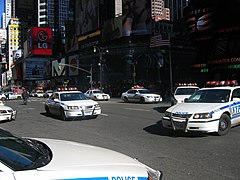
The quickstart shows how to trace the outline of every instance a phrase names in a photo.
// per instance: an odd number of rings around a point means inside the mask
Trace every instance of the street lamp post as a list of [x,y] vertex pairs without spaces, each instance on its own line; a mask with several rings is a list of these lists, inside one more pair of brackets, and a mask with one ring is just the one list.
[[91,67],[89,71],[85,69],[78,67],[68,64],[63,63],[59,63],[59,65],[64,66],[66,66],[78,69],[87,73],[90,75],[90,85],[92,90],[93,86],[93,82],[92,75],[93,77],[92,69],[92,65],[91,63]]
[[107,52],[109,51],[104,49],[104,48],[96,46],[93,46],[94,50],[94,52],[97,52],[98,50],[99,54],[99,61],[98,66],[99,64],[99,74],[100,72],[99,76],[100,86],[102,89],[103,85],[103,76],[102,72],[103,74],[103,68],[102,70],[103,66],[102,67],[103,59],[103,55],[106,51]]

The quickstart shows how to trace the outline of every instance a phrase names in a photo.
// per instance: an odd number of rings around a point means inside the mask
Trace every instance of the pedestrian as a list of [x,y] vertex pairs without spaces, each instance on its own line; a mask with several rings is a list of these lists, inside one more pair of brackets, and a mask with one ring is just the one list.
[[22,93],[23,103],[25,105],[27,105],[27,101],[29,97],[29,95],[27,91],[25,90],[24,89]]

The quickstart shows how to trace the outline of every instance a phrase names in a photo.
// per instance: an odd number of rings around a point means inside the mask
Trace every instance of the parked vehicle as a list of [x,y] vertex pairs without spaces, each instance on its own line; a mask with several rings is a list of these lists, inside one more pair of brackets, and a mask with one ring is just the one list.
[[20,94],[16,94],[12,92],[6,92],[5,95],[7,99],[11,100],[18,99],[22,99],[22,95]]

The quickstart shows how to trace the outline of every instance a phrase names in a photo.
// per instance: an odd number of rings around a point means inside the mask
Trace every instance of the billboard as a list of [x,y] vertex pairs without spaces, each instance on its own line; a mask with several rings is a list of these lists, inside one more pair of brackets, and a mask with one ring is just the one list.
[[188,6],[184,10],[184,15],[189,34],[192,39],[197,41],[208,40],[214,38],[218,36],[224,36],[230,34],[239,34],[240,30],[240,23],[239,19],[240,13],[239,9],[240,9],[240,0],[232,0],[231,2],[227,2],[224,0],[204,0],[200,1],[196,0],[192,0]]
[[151,0],[143,0],[139,1],[127,0],[123,0],[122,3],[122,36],[139,35],[147,34],[151,34],[152,21],[151,14]]
[[26,76],[23,78],[29,80],[44,79],[47,73],[46,70],[47,65],[48,61],[49,60],[37,59],[27,59],[24,63],[25,69],[24,67],[25,72],[24,75]]
[[65,62],[65,58],[62,58],[59,63],[59,60],[53,60],[52,63],[52,77],[55,77],[62,76],[66,75],[65,68],[65,64],[64,66]]
[[51,28],[37,27],[32,27],[28,32],[28,54],[35,55],[52,55],[52,30]]
[[76,76],[80,73],[77,72],[79,72],[78,68],[79,64],[78,55],[72,55],[74,56],[69,56],[69,60],[68,58],[69,62],[69,66],[70,64],[69,69],[69,76]]
[[110,19],[104,22],[103,33],[102,32],[103,41],[110,41],[121,37],[122,21],[122,17],[118,17],[116,18]]
[[79,36],[89,32],[97,30],[99,27],[99,0],[76,0],[75,5],[75,17],[76,31],[76,35]]

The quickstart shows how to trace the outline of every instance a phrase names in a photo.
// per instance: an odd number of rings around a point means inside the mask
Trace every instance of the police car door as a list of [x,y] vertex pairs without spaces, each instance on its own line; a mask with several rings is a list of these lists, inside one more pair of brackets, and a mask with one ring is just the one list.
[[51,106],[50,104],[52,112],[52,113],[58,115],[59,113],[59,109],[60,103],[59,94],[58,93],[54,93],[52,97]]
[[135,97],[137,94],[136,95],[137,91],[133,89],[134,90],[129,90],[128,93],[128,100],[131,101],[136,101],[136,97]]
[[240,88],[236,88],[238,89],[234,89],[232,93],[231,102],[233,102],[230,108],[231,108],[231,111],[230,111],[232,114],[232,125],[235,125],[240,123],[240,115],[239,117],[240,113]]

